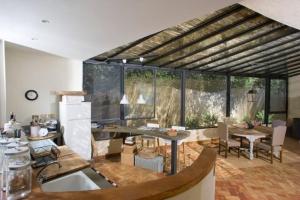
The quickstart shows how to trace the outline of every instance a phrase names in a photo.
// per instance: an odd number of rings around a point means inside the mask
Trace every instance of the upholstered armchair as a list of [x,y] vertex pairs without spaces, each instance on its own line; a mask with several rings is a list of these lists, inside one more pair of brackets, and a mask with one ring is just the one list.
[[286,126],[286,121],[280,120],[273,120],[272,123],[272,128],[274,128],[280,126]]
[[282,161],[282,146],[283,146],[287,128],[286,126],[276,126],[278,127],[274,127],[273,130],[272,136],[270,141],[257,143],[255,146],[256,152],[256,157],[259,157],[259,152],[261,151],[265,152],[269,157],[270,155],[270,162],[273,163],[274,153],[277,151],[279,151],[279,158],[281,163]]

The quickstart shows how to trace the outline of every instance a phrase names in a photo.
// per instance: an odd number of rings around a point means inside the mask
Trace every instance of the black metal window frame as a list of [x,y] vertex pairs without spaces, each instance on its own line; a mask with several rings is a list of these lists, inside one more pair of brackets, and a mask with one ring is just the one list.
[[[149,69],[153,70],[154,75],[153,82],[154,99],[153,104],[153,116],[149,117],[125,118],[125,112],[124,105],[120,105],[120,119],[117,119],[122,121],[131,120],[136,120],[151,119],[155,118],[156,114],[156,77],[157,69],[161,70],[170,71],[180,71],[180,89],[181,94],[180,107],[181,105],[180,112],[180,125],[185,127],[185,100],[186,92],[185,94],[186,89],[185,84],[186,86],[186,75],[187,71],[195,71],[196,73],[214,75],[222,75],[226,76],[227,81],[226,82],[227,86],[226,93],[226,117],[230,117],[230,104],[231,84],[231,75],[224,73],[218,73],[204,72],[197,70],[193,70],[177,69],[156,67],[150,66],[130,64],[112,63],[115,67],[116,65],[120,66],[120,97],[124,96],[125,84],[125,70],[134,68],[137,69],[142,69],[144,70]],[[275,76],[269,77],[271,76],[263,76],[251,75],[247,76],[245,75],[233,74],[232,76],[243,77],[250,77],[265,78],[265,117],[264,122],[267,126],[270,118],[268,118],[270,114],[286,114],[286,117],[288,117],[288,78],[286,78]],[[278,79],[285,80],[286,86],[286,110],[282,111],[278,111],[274,112],[270,111],[270,98],[271,100],[270,93],[271,89],[270,87],[270,83],[272,79]],[[85,63],[100,64],[104,64],[108,65],[110,63],[92,60],[83,62]],[[106,119],[109,120],[114,120],[112,119]]]
[[121,78],[122,80],[120,81],[122,90],[121,93],[122,96],[121,97],[125,94],[125,74],[126,70],[130,69],[147,70],[152,70],[153,72],[153,79],[152,83],[153,89],[153,115],[149,117],[135,117],[127,118],[126,119],[124,110],[125,111],[124,107],[126,106],[122,105],[122,107],[123,111],[121,116],[121,120],[140,120],[151,119],[155,118],[156,114],[156,76],[156,69],[152,67],[143,67],[136,65],[129,64],[125,64],[120,68],[122,68],[121,73],[122,73]]

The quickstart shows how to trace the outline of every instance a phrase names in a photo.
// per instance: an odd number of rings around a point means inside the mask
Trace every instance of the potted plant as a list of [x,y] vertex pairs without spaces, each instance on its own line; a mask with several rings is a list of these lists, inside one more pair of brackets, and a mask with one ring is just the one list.
[[215,127],[218,121],[218,118],[216,114],[207,112],[208,113],[204,113],[202,116],[202,120],[204,124],[207,127],[211,127],[209,128]]

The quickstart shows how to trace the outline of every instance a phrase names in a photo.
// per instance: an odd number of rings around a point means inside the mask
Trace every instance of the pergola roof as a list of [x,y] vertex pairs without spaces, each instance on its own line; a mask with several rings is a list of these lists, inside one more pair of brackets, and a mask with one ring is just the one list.
[[197,18],[173,27],[169,28],[133,42],[104,53],[92,58],[93,60],[109,62],[120,62],[124,59],[127,59],[127,63],[136,64],[141,64],[139,57],[145,58],[142,65],[153,66],[161,68],[166,68],[186,70],[193,70],[208,73],[224,74],[246,76],[256,76],[292,77],[300,74],[300,31],[270,19],[238,4],[237,4],[218,11],[208,16],[201,18]]

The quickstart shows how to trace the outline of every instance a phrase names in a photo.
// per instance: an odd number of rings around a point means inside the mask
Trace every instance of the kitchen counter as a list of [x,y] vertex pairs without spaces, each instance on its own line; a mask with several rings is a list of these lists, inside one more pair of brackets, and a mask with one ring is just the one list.
[[[69,148],[66,146],[60,146],[58,147],[61,152],[60,158],[57,160],[61,163],[61,168],[60,168],[56,165],[52,165],[47,167],[44,171],[45,174],[48,179],[55,178],[55,177],[74,172],[80,170],[84,168],[90,167],[90,163],[89,163],[81,158]],[[36,199],[36,195],[44,194],[41,190],[39,185],[36,180],[36,175],[40,168],[36,168],[38,169],[33,169],[32,182],[32,191],[30,195],[27,199]],[[5,193],[1,192],[1,200],[5,200]]]
[[[42,192],[35,180],[36,169],[34,171],[32,192],[27,199],[58,199],[68,200],[73,199],[86,199],[93,200],[91,199],[112,200],[158,200],[175,197],[190,191],[199,184],[201,185],[202,181],[211,173],[215,166],[216,154],[213,150],[205,148],[195,162],[191,166],[186,168],[178,174],[172,176],[168,176],[163,178],[129,186],[99,190],[76,192],[71,192],[49,193]],[[61,147],[64,157],[61,158],[61,163],[64,167],[59,170],[60,174],[71,172],[89,166],[89,164],[81,159],[75,154],[68,155],[64,153],[71,151],[66,147]],[[47,175],[54,176],[56,169],[50,169],[50,167]],[[210,188],[210,185],[205,186]],[[209,191],[203,191],[204,193]]]

